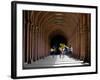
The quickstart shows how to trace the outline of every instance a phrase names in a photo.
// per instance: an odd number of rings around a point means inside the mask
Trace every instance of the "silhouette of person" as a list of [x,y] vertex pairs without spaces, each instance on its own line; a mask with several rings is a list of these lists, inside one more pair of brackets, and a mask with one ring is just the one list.
[[70,44],[69,46],[69,50],[70,58],[72,56],[73,50],[72,46]]

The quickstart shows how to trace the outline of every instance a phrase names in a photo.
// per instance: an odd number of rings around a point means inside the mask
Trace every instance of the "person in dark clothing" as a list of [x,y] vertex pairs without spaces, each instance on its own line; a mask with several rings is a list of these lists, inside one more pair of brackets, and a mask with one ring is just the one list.
[[70,44],[69,47],[69,51],[68,49],[70,57],[72,56],[73,50],[72,46]]
[[68,48],[66,47],[65,46],[64,51],[65,55],[68,55]]

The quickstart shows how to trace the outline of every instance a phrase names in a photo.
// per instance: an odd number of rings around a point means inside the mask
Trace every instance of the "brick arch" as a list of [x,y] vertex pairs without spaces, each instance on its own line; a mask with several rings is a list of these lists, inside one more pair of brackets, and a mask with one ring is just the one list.
[[50,46],[51,40],[53,37],[60,36],[64,39],[64,40],[67,45],[67,39],[68,41],[66,34],[63,30],[59,29],[58,29],[51,31],[48,35],[48,46],[50,50]]
[[64,37],[66,40],[67,38],[66,33],[63,31],[59,29],[56,30],[52,31],[51,31],[48,36],[48,39],[54,37],[52,36],[60,35]]

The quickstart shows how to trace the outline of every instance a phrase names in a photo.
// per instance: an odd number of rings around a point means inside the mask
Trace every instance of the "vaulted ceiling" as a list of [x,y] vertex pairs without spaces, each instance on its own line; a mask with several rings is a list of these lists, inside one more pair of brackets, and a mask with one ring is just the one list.
[[48,33],[47,34],[51,33],[49,32],[54,30],[51,29],[57,30],[55,29],[62,29],[62,26],[64,28],[63,31],[64,32],[68,33],[66,35],[67,37],[71,36],[73,32],[77,27],[79,24],[80,19],[81,15],[80,13],[75,13],[61,12],[54,12],[40,11],[31,11],[31,15],[33,16],[29,16],[33,19],[35,25],[38,26],[43,26],[41,27],[46,29],[44,30]]

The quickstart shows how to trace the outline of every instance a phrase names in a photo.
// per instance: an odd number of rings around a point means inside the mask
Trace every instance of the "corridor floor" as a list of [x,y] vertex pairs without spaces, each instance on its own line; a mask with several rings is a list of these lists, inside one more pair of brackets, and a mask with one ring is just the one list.
[[53,55],[55,56],[50,56],[46,57],[43,59],[41,59],[37,61],[33,62],[30,64],[24,64],[24,67],[27,68],[34,68],[43,67],[47,67],[60,66],[71,66],[84,65],[88,65],[88,63],[83,63],[83,61],[78,60],[74,58],[70,57],[66,55],[61,55],[61,58],[60,55]]

